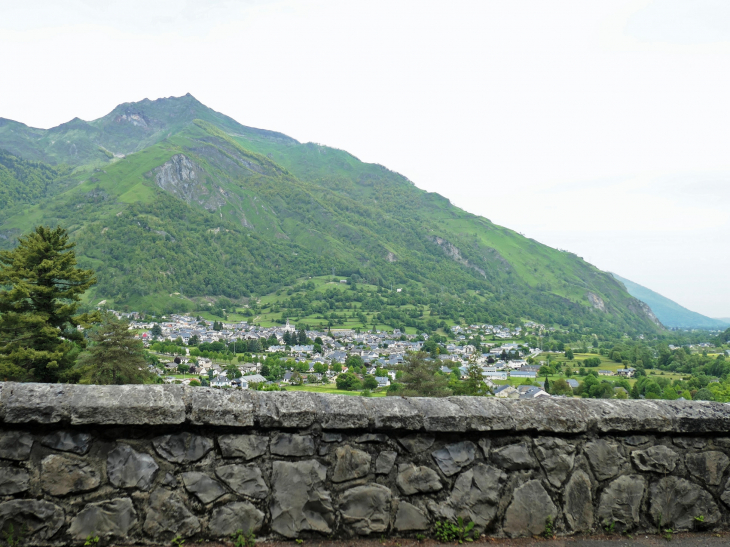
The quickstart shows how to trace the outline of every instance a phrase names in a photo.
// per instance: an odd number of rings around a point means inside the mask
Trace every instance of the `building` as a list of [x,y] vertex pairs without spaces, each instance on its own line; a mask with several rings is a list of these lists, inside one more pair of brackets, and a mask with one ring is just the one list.
[[509,373],[510,377],[515,378],[533,378],[533,379],[537,377],[537,372],[533,371],[514,370]]

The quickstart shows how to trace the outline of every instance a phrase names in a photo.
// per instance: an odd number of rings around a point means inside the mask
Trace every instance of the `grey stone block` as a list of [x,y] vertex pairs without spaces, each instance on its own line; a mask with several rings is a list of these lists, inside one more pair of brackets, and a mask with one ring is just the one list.
[[335,521],[334,510],[329,492],[325,489],[326,467],[314,459],[295,462],[273,461],[272,488],[273,493],[270,506],[271,528],[275,532],[289,538],[297,538],[301,532],[312,531],[329,534]]
[[11,424],[33,423],[50,424],[69,419],[69,391],[75,386],[55,384],[6,383],[3,388],[2,397],[4,404],[4,423]]
[[664,474],[671,473],[675,468],[680,458],[679,454],[673,450],[663,445],[659,445],[643,450],[636,450],[631,453],[631,458],[635,465],[640,471],[661,473]]
[[265,436],[251,435],[233,435],[220,435],[217,440],[221,450],[222,458],[228,458],[241,457],[247,460],[253,459],[265,454],[269,443],[269,438]]
[[101,538],[115,537],[126,538],[130,531],[137,523],[137,516],[132,501],[128,498],[116,498],[108,501],[87,504],[73,520],[69,529],[69,534],[78,540],[83,540],[89,537],[97,536]]
[[312,394],[316,395],[319,412],[318,419],[323,429],[345,429],[368,428],[370,421],[369,412],[361,397],[355,397],[344,395]]
[[223,496],[226,492],[221,484],[204,473],[198,472],[188,472],[180,474],[186,490],[190,493],[195,495],[203,504],[208,504]]
[[64,510],[57,505],[47,501],[37,500],[12,500],[0,503],[0,529],[6,529],[6,523],[12,522],[17,530],[26,530],[25,536],[26,540],[43,541],[51,539],[59,530],[64,523]]
[[355,438],[355,443],[379,443],[386,442],[389,438],[383,434],[369,433],[365,433]]
[[61,496],[71,493],[77,493],[89,491],[99,487],[101,480],[101,474],[99,470],[86,460],[76,456],[62,455],[50,455],[41,460],[41,486],[44,491],[54,496]]
[[33,436],[27,433],[18,431],[5,431],[0,434],[0,458],[5,459],[22,461],[29,459],[34,440]]
[[143,527],[144,533],[153,538],[159,538],[167,535],[188,537],[200,531],[200,520],[192,514],[177,495],[170,491],[163,488],[156,488],[150,495],[145,521]]
[[559,438],[551,437],[543,437],[534,440],[536,456],[545,471],[548,480],[554,487],[560,487],[566,479],[573,468],[576,449],[574,445]]
[[685,458],[685,463],[691,475],[712,486],[716,486],[720,484],[724,473],[730,463],[730,459],[723,453],[718,451],[708,451],[704,452],[687,454]]
[[211,441],[204,437],[186,432],[172,435],[166,435],[154,438],[152,442],[155,449],[160,456],[173,463],[188,463],[198,461],[204,457],[213,447]]
[[639,522],[641,502],[643,497],[646,485],[644,478],[638,475],[624,475],[611,482],[601,495],[597,516],[601,525],[614,525],[617,532],[627,531],[635,527]]
[[523,442],[521,443],[512,444],[496,449],[492,449],[492,460],[498,465],[506,470],[513,471],[524,469],[529,469],[537,467],[537,463],[527,443]]
[[192,404],[189,416],[191,424],[200,425],[235,426],[241,427],[254,425],[255,394],[249,391],[233,390],[220,390],[212,388],[197,387],[190,390]]
[[246,496],[257,499],[264,499],[268,496],[269,489],[264,480],[261,470],[256,465],[225,465],[217,468],[215,472],[217,477],[222,481],[237,494]]
[[423,420],[423,426],[426,431],[433,432],[452,432],[467,431],[468,419],[466,414],[462,408],[447,398],[423,398],[415,397],[407,399],[409,403],[418,410]]
[[233,502],[213,510],[208,528],[212,537],[229,539],[231,535],[240,530],[244,533],[252,532],[254,533],[259,532],[263,523],[265,515],[253,505],[247,502]]
[[383,430],[401,429],[413,431],[417,431],[423,428],[424,420],[422,415],[417,408],[410,404],[412,399],[408,400],[402,397],[373,397],[371,398],[363,398],[362,403],[366,408],[370,417],[370,425],[376,429]]
[[381,533],[387,530],[390,520],[391,491],[387,487],[376,484],[362,486],[358,486],[344,492],[340,501],[339,508],[343,523],[346,528],[359,535],[368,535],[372,533]]
[[503,528],[504,532],[510,537],[515,537],[537,535],[544,532],[547,518],[551,518],[554,522],[557,515],[557,509],[549,495],[539,480],[530,480],[519,487],[515,490],[512,501],[506,510]]
[[319,399],[315,393],[301,392],[256,392],[255,420],[258,425],[262,427],[306,428],[312,425],[322,413],[319,404]]
[[432,456],[444,475],[451,476],[459,472],[463,468],[469,465],[474,461],[476,454],[476,445],[469,441],[463,441],[463,442],[447,445],[443,448],[432,452]]
[[322,442],[329,443],[341,442],[343,438],[342,434],[337,433],[325,432],[322,435]]
[[367,452],[350,447],[349,444],[341,447],[337,447],[335,451],[336,460],[332,476],[332,482],[342,482],[366,476],[370,472],[371,457]]
[[721,515],[715,503],[711,494],[697,485],[679,477],[665,477],[650,487],[650,502],[649,513],[656,526],[668,527],[678,531],[691,530],[696,526],[696,517],[703,517],[702,526],[713,526],[721,520]]
[[273,434],[270,445],[270,451],[272,455],[289,456],[309,456],[314,455],[315,451],[314,438],[310,435],[303,435],[283,433]]
[[618,475],[619,471],[625,460],[619,451],[618,444],[602,439],[585,444],[584,450],[596,478],[601,481],[610,479]]
[[404,501],[399,501],[394,526],[394,530],[401,532],[426,530],[430,528],[430,522],[426,513],[414,505]]
[[119,444],[107,456],[107,472],[110,482],[115,486],[121,488],[138,488],[142,490],[150,490],[159,469],[159,467],[151,455],[139,453],[126,444]]
[[28,472],[24,469],[16,468],[4,467],[0,469],[0,496],[4,496],[11,495],[27,491],[29,488],[29,480],[30,480]]
[[481,463],[477,463],[470,469],[461,473],[454,483],[453,489],[448,499],[447,504],[455,517],[462,517],[465,522],[474,522],[477,528],[481,530],[490,525],[497,512],[501,495],[501,491],[507,477],[502,471],[492,466]]
[[397,438],[399,443],[409,452],[412,454],[419,454],[429,449],[435,443],[435,437],[431,435],[413,434]]
[[400,464],[398,467],[398,474],[396,480],[397,485],[405,495],[411,495],[419,493],[427,493],[441,490],[443,486],[436,471],[427,467],[416,466],[410,464]]
[[92,438],[89,434],[81,432],[58,431],[47,435],[42,439],[41,444],[55,450],[83,455],[89,451]]
[[151,425],[168,425],[184,423],[186,418],[185,406],[182,387],[172,385],[110,385],[67,385],[67,404],[69,411],[71,424],[77,425],[88,424]]
[[574,532],[590,531],[593,527],[594,518],[592,488],[591,480],[585,472],[578,470],[573,475],[566,485],[564,499],[564,512],[566,524],[569,531]]
[[393,451],[382,451],[378,456],[376,460],[375,469],[375,474],[389,474],[392,469],[397,458],[397,452]]
[[587,431],[591,422],[587,420],[588,414],[583,400],[573,399],[556,399],[545,397],[530,400],[496,399],[502,404],[513,419],[515,431],[537,431],[541,433],[578,433]]
[[514,429],[515,425],[512,413],[498,399],[491,397],[473,397],[462,396],[458,397],[449,397],[448,401],[459,406],[466,417],[466,429],[470,431],[509,431]]

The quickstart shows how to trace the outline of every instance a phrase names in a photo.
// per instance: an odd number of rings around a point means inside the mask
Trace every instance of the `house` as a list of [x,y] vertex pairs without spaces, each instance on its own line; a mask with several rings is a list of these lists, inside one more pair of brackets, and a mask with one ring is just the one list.
[[386,387],[390,385],[390,380],[388,376],[380,377],[382,376],[376,376],[375,379],[378,383],[378,387]]
[[266,383],[267,379],[261,375],[259,374],[251,374],[243,377],[249,384],[252,383]]
[[514,370],[509,372],[510,377],[515,378],[536,378],[537,376],[537,372],[531,371]]
[[508,385],[502,385],[497,387],[494,391],[495,397],[506,398],[518,398],[519,396],[517,389],[512,386]]
[[482,371],[482,375],[485,379],[496,380],[506,380],[508,377],[508,371]]
[[228,387],[232,384],[230,384],[230,380],[223,375],[218,375],[213,378],[210,382],[211,387]]
[[576,380],[570,379],[566,380],[566,381],[571,388],[574,389],[578,387],[579,386],[579,382]]
[[295,345],[291,347],[291,351],[298,353],[309,353],[313,351],[315,346],[311,345]]
[[619,369],[617,372],[618,375],[623,377],[630,378],[634,377],[635,373],[635,369],[630,367],[629,368],[623,369]]
[[608,376],[613,376],[615,375],[614,371],[604,370],[599,370],[599,375]]
[[532,386],[520,386],[523,387],[529,387],[520,394],[519,399],[533,399],[541,397],[550,397],[550,395],[541,388]]

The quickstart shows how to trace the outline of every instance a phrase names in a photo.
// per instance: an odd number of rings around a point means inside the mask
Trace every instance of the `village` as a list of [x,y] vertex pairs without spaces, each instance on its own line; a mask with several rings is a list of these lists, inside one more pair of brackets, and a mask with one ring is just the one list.
[[[373,389],[387,388],[398,378],[398,368],[408,352],[431,351],[431,358],[444,362],[440,369],[446,376],[456,373],[464,380],[474,365],[479,367],[485,383],[497,397],[525,399],[551,396],[543,388],[538,376],[541,367],[549,361],[551,353],[516,341],[523,333],[521,327],[510,328],[499,325],[451,326],[449,341],[439,336],[439,344],[429,343],[429,335],[402,334],[399,330],[364,332],[342,329],[323,332],[314,330],[299,331],[287,321],[285,325],[268,327],[251,325],[244,321],[232,323],[211,321],[186,315],[172,315],[159,322],[146,322],[135,319],[136,314],[115,313],[130,319],[130,327],[151,351],[161,343],[178,344],[172,352],[158,352],[162,368],[150,367],[166,383],[205,385],[218,388],[263,389],[272,390],[296,386],[301,389],[335,383],[339,375],[349,373],[352,362],[364,365],[357,376],[361,379],[367,375],[374,378]],[[269,356],[276,356],[288,366],[277,380],[261,371]],[[467,341],[475,335],[500,339],[493,343],[483,343],[479,351]],[[601,375],[632,377],[633,368],[618,371],[600,370]],[[213,357],[197,348],[210,347],[225,351]],[[540,333],[546,327],[529,321],[524,327]],[[573,388],[578,387],[578,380],[570,379],[567,383]],[[249,352],[251,347],[260,351]]]

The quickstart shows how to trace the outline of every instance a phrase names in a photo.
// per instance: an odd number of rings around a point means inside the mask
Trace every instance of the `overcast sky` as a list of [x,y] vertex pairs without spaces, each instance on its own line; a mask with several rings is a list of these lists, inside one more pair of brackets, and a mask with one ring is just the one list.
[[725,0],[428,1],[325,0],[215,1],[0,0],[0,48],[3,52],[0,116],[47,129],[77,116],[89,120],[103,116],[119,103],[188,93],[246,125],[281,131],[303,142],[312,141],[347,150],[365,161],[380,163],[407,176],[419,187],[445,195],[456,205],[550,245],[575,252],[601,268],[638,282],[696,311],[715,317],[730,317],[730,4]]

